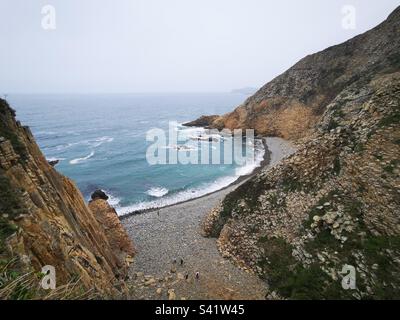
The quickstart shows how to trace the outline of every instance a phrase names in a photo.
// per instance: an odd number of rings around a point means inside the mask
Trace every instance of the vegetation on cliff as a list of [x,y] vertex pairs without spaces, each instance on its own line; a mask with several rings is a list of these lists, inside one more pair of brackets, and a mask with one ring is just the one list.
[[[133,247],[114,211],[108,212],[101,210],[91,211],[74,183],[60,174],[47,162],[36,143],[29,129],[15,120],[15,111],[11,109],[6,101],[0,99],[0,297],[14,299],[55,298],[70,298],[87,297],[94,294],[104,297],[121,296],[126,292],[125,278],[134,253]],[[41,268],[46,265],[54,266],[56,273],[57,289],[49,293],[39,288]],[[111,224],[115,233],[109,232]]]
[[305,57],[288,70],[265,85],[261,89],[233,111],[221,116],[204,116],[190,123],[192,125],[201,125],[220,129],[249,128],[255,129],[258,134],[269,136],[278,136],[289,139],[299,139],[307,136],[314,130],[315,126],[320,120],[327,106],[346,88],[355,83],[368,83],[374,75],[381,72],[388,73],[400,69],[398,29],[399,13],[400,9],[398,7],[388,18],[385,22],[368,32],[358,36],[342,44],[330,47],[323,51]]
[[[256,126],[263,134],[277,134],[291,138],[298,138],[299,150],[270,170],[265,170],[230,194],[217,209],[210,212],[203,224],[206,235],[217,237],[221,253],[237,262],[242,267],[254,271],[265,280],[270,289],[269,298],[312,299],[400,299],[400,116],[400,64],[396,57],[400,56],[400,7],[385,22],[376,28],[343,44],[305,58],[297,65],[262,89],[237,110],[244,110],[242,121],[233,126]],[[295,133],[282,126],[268,127],[269,120],[260,124],[259,119],[275,119],[277,110],[291,114],[300,102],[312,112],[309,128]],[[356,290],[342,289],[342,268],[346,265],[354,266],[356,273]],[[276,99],[279,92],[285,96],[284,100]],[[229,124],[229,115],[222,118]],[[284,116],[277,123],[286,122]],[[300,116],[296,121],[305,123]],[[256,108],[264,103],[269,106]]]

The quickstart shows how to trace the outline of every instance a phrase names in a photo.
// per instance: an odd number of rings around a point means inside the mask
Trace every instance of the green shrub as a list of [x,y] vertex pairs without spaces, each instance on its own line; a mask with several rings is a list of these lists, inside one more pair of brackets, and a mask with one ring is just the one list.
[[364,151],[365,150],[365,146],[363,144],[359,143],[354,147],[354,151],[357,153],[360,153]]
[[379,127],[385,127],[389,126],[393,124],[399,124],[400,122],[400,112],[395,112],[393,113],[388,115],[381,120],[378,124]]
[[333,165],[333,172],[336,176],[340,176],[339,175],[341,171],[341,164],[339,156],[335,157]]
[[286,192],[293,192],[300,191],[302,190],[304,186],[303,185],[298,179],[291,177],[285,177],[283,181],[282,182],[283,190]]
[[12,224],[6,219],[2,217],[0,217],[0,254],[3,254],[5,250],[5,240],[17,230],[15,226]]
[[281,238],[273,239],[268,239],[264,237],[259,240],[260,245],[264,246],[265,254],[264,260],[260,264],[264,271],[264,276],[270,288],[285,298],[299,300],[335,298],[339,298],[344,292],[340,286],[340,282],[335,282],[327,276],[316,262],[306,267],[302,266],[292,255],[293,247]]
[[336,120],[332,119],[331,118],[328,124],[328,127],[327,128],[329,131],[335,129],[339,126],[339,124]]
[[14,217],[20,213],[24,210],[20,200],[21,195],[21,191],[16,190],[12,187],[8,178],[4,174],[0,168],[0,214],[6,214],[10,217]]

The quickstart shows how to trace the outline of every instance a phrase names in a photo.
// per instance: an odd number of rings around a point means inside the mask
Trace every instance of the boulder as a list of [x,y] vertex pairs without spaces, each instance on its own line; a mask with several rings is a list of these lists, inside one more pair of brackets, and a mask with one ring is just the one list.
[[49,165],[53,166],[53,167],[59,163],[59,162],[58,158],[57,160],[50,160],[48,161]]
[[104,200],[108,200],[109,198],[106,194],[105,192],[100,189],[95,190],[92,194],[91,197],[92,200],[100,199]]
[[176,294],[174,289],[170,289],[169,291],[168,289],[168,299],[171,300],[176,300]]
[[215,120],[220,117],[216,115],[211,115],[213,116],[202,116],[196,120],[183,124],[184,126],[193,127],[207,127],[213,124],[214,120]]

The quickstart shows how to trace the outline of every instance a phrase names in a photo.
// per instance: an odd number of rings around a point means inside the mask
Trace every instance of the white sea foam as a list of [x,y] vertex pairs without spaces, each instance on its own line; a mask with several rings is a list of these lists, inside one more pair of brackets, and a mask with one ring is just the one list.
[[188,189],[169,196],[160,198],[152,201],[141,202],[133,205],[119,208],[116,208],[118,215],[124,215],[136,211],[158,208],[166,206],[171,205],[185,201],[203,196],[210,193],[217,191],[229,185],[239,178],[235,176],[229,176],[227,177],[223,177],[218,179],[212,183],[202,186],[198,188]]
[[182,133],[188,133],[186,134],[193,133],[202,133],[206,131],[207,130],[203,128],[193,127],[176,127],[176,130],[181,132]]
[[174,131],[178,131],[179,137],[183,139],[188,139],[192,136],[195,135],[196,137],[202,134],[206,131],[206,129],[201,127],[186,127],[181,124],[178,124],[177,127],[173,128],[176,130]]
[[77,158],[70,161],[69,163],[73,165],[83,162],[89,159],[94,156],[95,152],[93,151],[88,155],[86,156],[81,158]]
[[236,175],[239,176],[247,175],[252,173],[256,168],[260,166],[264,158],[265,150],[263,146],[259,144],[256,143],[254,162],[243,166],[238,168],[236,168]]
[[108,197],[109,197],[107,201],[108,201],[109,204],[115,208],[118,208],[119,206],[119,202],[120,204],[121,199],[117,197],[111,193],[107,191],[104,191]]
[[162,197],[167,194],[169,193],[168,189],[161,187],[154,187],[152,188],[146,192],[149,195],[158,198]]
[[106,136],[102,137],[100,137],[92,140],[88,140],[87,143],[93,147],[98,147],[103,144],[106,143],[112,142],[114,139],[114,138]]
[[173,149],[178,151],[181,152],[197,151],[199,149],[193,146],[188,144],[183,144],[185,145],[176,145],[172,146]]
[[75,142],[59,145],[55,148],[59,151],[71,148],[72,147],[79,145],[87,145],[94,148],[98,147],[103,144],[106,143],[112,142],[114,139],[114,138],[107,136],[102,136],[104,137],[100,137],[93,139],[89,139]]
[[47,157],[46,160],[49,161],[58,161],[56,160],[61,161],[66,159],[64,158],[50,157]]
[[62,144],[55,147],[57,151],[62,151],[66,149],[70,149],[69,148],[75,145],[79,145],[81,142],[75,142],[77,143],[72,143]]
[[53,131],[37,131],[39,132],[35,132],[35,136],[49,136],[56,135],[57,133]]
[[[118,208],[116,208],[118,215],[124,215],[133,212],[142,210],[153,209],[175,204],[196,198],[215,192],[224,188],[235,182],[240,176],[250,174],[255,168],[259,167],[263,159],[265,151],[261,144],[256,150],[255,162],[253,164],[241,167],[236,170],[236,175],[221,177],[210,183],[206,183],[196,188],[191,188],[171,195],[163,196],[156,200],[140,202],[132,205]],[[147,193],[149,193],[152,187]],[[161,195],[161,192],[157,194]]]

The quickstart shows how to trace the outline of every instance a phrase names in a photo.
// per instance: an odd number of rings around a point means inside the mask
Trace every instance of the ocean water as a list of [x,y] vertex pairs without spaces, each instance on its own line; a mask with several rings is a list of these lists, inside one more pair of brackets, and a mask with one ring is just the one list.
[[103,189],[110,197],[109,201],[121,215],[134,211],[164,206],[194,198],[220,189],[235,181],[241,175],[250,173],[262,161],[263,151],[261,147],[257,150],[255,163],[251,165],[225,164],[196,165],[190,164],[150,165],[146,159],[146,149],[154,142],[146,141],[146,133],[153,128],[168,130],[170,120],[178,123],[173,129],[187,139],[188,150],[199,146],[207,141],[197,142],[190,138],[204,133],[201,128],[187,128],[179,125],[205,114],[222,114],[232,110],[246,99],[246,95],[234,93],[212,93],[210,94],[121,94],[99,95],[8,95],[8,101],[17,112],[17,118],[25,125],[29,125],[40,147],[48,160],[59,159],[57,170],[74,180],[87,200],[95,189]]

